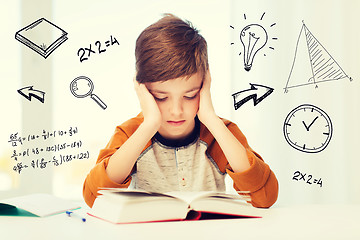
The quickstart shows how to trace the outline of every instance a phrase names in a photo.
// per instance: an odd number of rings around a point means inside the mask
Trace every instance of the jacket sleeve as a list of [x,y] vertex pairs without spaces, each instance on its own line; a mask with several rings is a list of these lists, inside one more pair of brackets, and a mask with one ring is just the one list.
[[97,191],[101,188],[107,187],[110,188],[127,188],[130,184],[131,180],[131,176],[128,176],[126,180],[121,184],[115,182],[111,180],[108,176],[106,172],[106,168],[108,164],[109,159],[117,150],[128,138],[127,134],[119,127],[117,127],[115,132],[106,147],[106,148],[101,150],[95,165],[92,169],[88,174],[84,182],[83,187],[83,196],[85,201],[88,206],[92,207],[94,201],[97,195],[98,195]]
[[271,206],[276,202],[278,195],[278,182],[276,177],[272,170],[270,169],[269,165],[265,163],[261,156],[251,149],[245,137],[240,130],[234,123],[229,123],[228,128],[241,143],[245,147],[248,159],[250,164],[250,168],[243,172],[239,173],[234,173],[228,164],[226,168],[226,171],[233,180],[234,184],[233,184],[235,191],[248,191],[251,198],[251,204],[256,207],[267,208]]
[[222,150],[216,140],[206,128],[204,125],[201,125],[200,136],[208,145],[207,153],[211,156],[218,166],[220,171],[228,173],[234,182],[233,186],[236,191],[246,191],[251,198],[251,204],[256,207],[268,208],[276,202],[278,194],[278,182],[274,174],[267,163],[265,163],[259,154],[252,150],[248,143],[246,138],[236,124],[224,119],[222,119],[224,123],[230,131],[244,147],[246,151],[248,160],[250,164],[250,168],[240,173],[234,173]]
[[239,173],[234,173],[229,166],[226,170],[229,175],[233,180],[234,184],[233,184],[235,191],[248,191],[251,198],[251,204],[255,207],[267,208],[272,206],[276,202],[278,194],[278,182],[275,175],[267,164],[258,156],[249,150],[247,150],[247,154],[251,165],[249,169],[243,172]]

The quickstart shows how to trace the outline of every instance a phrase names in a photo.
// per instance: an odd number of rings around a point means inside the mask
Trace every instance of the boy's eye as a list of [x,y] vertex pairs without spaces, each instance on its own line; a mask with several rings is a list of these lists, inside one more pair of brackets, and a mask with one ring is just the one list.
[[197,92],[195,95],[191,96],[184,96],[185,99],[191,100],[196,98],[198,94]]
[[168,98],[166,97],[162,97],[164,98],[155,97],[154,95],[154,99],[157,101],[164,101]]

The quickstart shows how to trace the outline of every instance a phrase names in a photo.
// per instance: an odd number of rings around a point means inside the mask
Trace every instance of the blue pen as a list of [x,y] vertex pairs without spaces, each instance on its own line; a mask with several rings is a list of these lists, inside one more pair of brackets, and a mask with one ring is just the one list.
[[72,211],[66,211],[66,213],[69,217],[73,217],[78,218],[82,220],[82,222],[86,222],[86,218],[83,217]]

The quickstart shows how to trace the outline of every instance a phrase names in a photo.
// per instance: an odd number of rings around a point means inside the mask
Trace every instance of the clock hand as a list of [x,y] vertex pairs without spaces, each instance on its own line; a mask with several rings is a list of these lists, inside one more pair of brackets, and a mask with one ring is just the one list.
[[302,122],[305,127],[307,131],[309,131],[309,127],[306,125],[304,121],[302,121]]
[[307,130],[309,131],[310,128],[313,124],[318,118],[318,115],[311,123],[308,127]]

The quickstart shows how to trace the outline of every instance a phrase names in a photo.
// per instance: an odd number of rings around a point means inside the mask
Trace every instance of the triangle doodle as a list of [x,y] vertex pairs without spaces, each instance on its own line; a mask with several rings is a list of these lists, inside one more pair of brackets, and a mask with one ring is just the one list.
[[343,79],[349,77],[325,48],[315,37],[309,30],[305,24],[303,23],[297,42],[293,63],[291,69],[285,88],[285,93],[289,91],[287,89],[313,84],[317,89],[318,83]]

